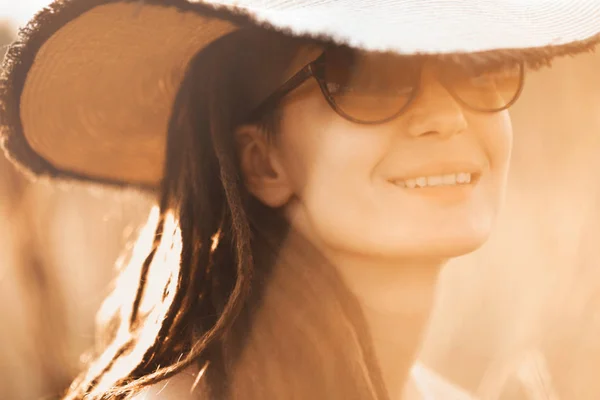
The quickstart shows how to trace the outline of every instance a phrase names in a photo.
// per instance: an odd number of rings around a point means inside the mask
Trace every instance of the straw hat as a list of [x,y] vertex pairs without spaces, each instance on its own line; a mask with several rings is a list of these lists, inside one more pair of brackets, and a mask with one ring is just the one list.
[[199,2],[183,0],[57,0],[33,19],[21,32],[19,41],[10,49],[4,64],[5,72],[0,86],[2,143],[10,158],[33,175],[82,180],[153,189],[161,182],[168,121],[173,100],[189,60],[211,42],[244,26],[257,24],[296,35],[307,35],[371,51],[391,51],[402,54],[430,54],[486,62],[515,59],[533,67],[546,64],[555,57],[590,50],[600,39],[600,2],[593,0],[461,0],[228,0]]

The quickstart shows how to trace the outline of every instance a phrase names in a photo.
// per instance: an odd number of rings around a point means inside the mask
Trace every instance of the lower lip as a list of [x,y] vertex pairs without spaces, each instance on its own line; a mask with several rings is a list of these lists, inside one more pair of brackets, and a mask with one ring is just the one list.
[[478,182],[477,180],[467,184],[445,185],[418,188],[410,188],[398,186],[392,183],[397,188],[408,194],[414,195],[440,202],[447,203],[455,203],[463,201],[469,198],[471,194]]

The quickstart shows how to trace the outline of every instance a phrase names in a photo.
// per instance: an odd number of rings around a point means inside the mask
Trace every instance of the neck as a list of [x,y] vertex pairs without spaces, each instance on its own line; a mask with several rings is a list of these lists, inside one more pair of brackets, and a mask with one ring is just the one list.
[[335,255],[330,255],[330,259],[339,271],[347,285],[357,298],[362,308],[372,339],[375,352],[384,382],[391,399],[397,398],[410,372],[411,367],[416,358],[433,306],[435,289],[440,269],[444,262],[440,260],[397,260],[393,261]]
[[[380,260],[327,252],[323,247],[318,246],[292,230],[283,243],[261,308],[269,318],[285,317],[285,321],[270,322],[270,326],[290,327],[289,333],[278,331],[278,337],[285,337],[287,342],[302,338],[306,330],[313,338],[310,347],[299,353],[308,359],[315,358],[318,362],[295,360],[293,370],[296,377],[304,375],[300,370],[302,365],[329,365],[336,362],[336,368],[327,368],[328,373],[319,375],[324,379],[323,385],[335,387],[336,399],[358,398],[365,399],[386,398],[397,399],[413,365],[432,308],[435,285],[443,260]],[[323,393],[313,377],[308,387],[316,393]],[[310,315],[310,321],[296,318],[288,321],[289,315]],[[288,309],[277,313],[269,312],[271,302],[276,309],[284,307]],[[254,328],[260,330],[260,316],[254,320]],[[340,387],[340,383],[349,379],[355,384]],[[293,320],[302,322],[300,326],[293,325]],[[319,337],[316,348],[314,338],[316,333]],[[314,372],[311,366],[309,377]]]

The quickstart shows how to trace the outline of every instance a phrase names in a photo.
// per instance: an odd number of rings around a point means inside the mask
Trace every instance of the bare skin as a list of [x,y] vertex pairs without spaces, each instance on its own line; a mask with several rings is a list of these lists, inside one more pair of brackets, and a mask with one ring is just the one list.
[[[478,248],[487,240],[504,195],[512,142],[512,129],[508,112],[476,113],[466,109],[454,100],[437,78],[438,65],[427,64],[423,70],[421,92],[408,110],[397,119],[381,125],[359,125],[343,119],[330,108],[314,80],[310,80],[284,99],[281,130],[272,142],[256,126],[241,126],[236,133],[242,170],[247,189],[262,202],[271,207],[283,207],[292,228],[304,235],[339,271],[348,286],[359,300],[367,320],[382,373],[391,399],[398,399],[415,358],[432,309],[435,288],[440,269],[449,259],[466,254]],[[395,182],[416,177],[471,171],[478,181],[465,189],[412,189],[398,186]],[[290,68],[290,76],[323,51],[318,48],[306,48]],[[192,382],[191,376],[178,378]]]
[[[292,227],[300,231],[338,268],[348,285],[359,299],[369,323],[379,361],[390,394],[399,393],[415,356],[432,307],[435,285],[440,269],[448,259],[471,252],[483,244],[487,239],[504,195],[512,140],[512,130],[507,111],[485,114],[468,111],[455,101],[437,79],[435,65],[429,65],[424,69],[421,93],[409,110],[397,119],[386,124],[371,126],[357,125],[338,116],[327,104],[314,81],[310,81],[285,99],[282,129],[274,144],[267,142],[263,134],[252,127],[242,127],[238,132],[242,146],[242,165],[249,190],[267,205],[285,208]],[[454,169],[474,169],[481,175],[473,190],[463,196],[441,191],[431,196],[421,196],[408,189],[389,184],[392,179]],[[291,70],[295,71],[319,52],[312,48],[306,55],[299,55],[298,62]]]

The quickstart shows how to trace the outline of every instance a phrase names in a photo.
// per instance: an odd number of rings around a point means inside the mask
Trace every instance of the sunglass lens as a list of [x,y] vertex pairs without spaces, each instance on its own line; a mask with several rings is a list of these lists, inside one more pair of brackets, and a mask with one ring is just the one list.
[[416,92],[419,81],[419,67],[414,59],[406,58],[384,54],[368,54],[347,49],[336,49],[328,51],[325,55],[322,85],[327,95],[339,112],[355,120],[368,123],[376,123],[392,118],[403,110],[409,103]]
[[456,70],[451,73],[446,75],[446,81],[449,87],[457,99],[462,102],[468,107],[476,111],[489,112],[499,111],[508,108],[517,98],[521,91],[523,83],[523,73],[522,66],[520,65],[514,67],[492,70],[475,74]]

